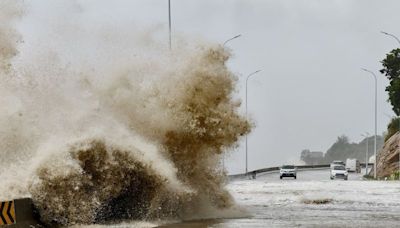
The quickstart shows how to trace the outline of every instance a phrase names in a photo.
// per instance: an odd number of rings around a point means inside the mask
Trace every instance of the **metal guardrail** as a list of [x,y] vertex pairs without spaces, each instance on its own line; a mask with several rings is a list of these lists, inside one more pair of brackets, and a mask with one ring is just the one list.
[[[259,169],[251,171],[250,170],[247,174],[249,176],[256,176],[257,174],[270,172],[274,171],[277,171],[281,168],[279,167],[269,167],[267,168]],[[307,165],[295,166],[296,168],[300,170],[307,169],[330,168],[330,164],[323,164],[321,165]],[[236,179],[246,177],[246,176],[247,175],[244,173],[239,174],[228,175],[229,180]],[[365,163],[360,163],[360,165],[361,167],[365,167]],[[372,166],[374,164],[372,163],[368,163],[368,166]]]

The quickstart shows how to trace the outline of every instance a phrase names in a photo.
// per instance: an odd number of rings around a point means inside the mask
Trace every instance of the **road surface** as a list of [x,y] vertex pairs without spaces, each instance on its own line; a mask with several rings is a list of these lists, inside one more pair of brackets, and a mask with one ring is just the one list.
[[[213,227],[217,228],[268,227],[387,227],[400,227],[400,181],[364,181],[361,174],[350,173],[348,181],[329,179],[329,170],[298,171],[297,180],[286,178],[280,181],[278,172],[259,175],[256,180],[239,180],[231,181],[227,186],[239,205],[248,211],[238,218],[224,218],[176,223],[159,226],[165,228],[200,228]],[[158,225],[155,223],[134,222],[107,226],[108,227],[153,227]],[[96,225],[88,227],[105,227]],[[320,201],[324,204],[316,204]]]
[[[342,227],[400,227],[400,181],[363,181],[361,174],[350,173],[348,181],[329,179],[329,170],[299,171],[297,180],[286,178],[280,181],[278,173],[271,173],[258,176],[256,180],[236,180],[228,184],[228,188],[239,204],[248,210],[250,217],[235,219],[222,219],[182,223],[164,227]],[[326,204],[314,204],[320,202]]]

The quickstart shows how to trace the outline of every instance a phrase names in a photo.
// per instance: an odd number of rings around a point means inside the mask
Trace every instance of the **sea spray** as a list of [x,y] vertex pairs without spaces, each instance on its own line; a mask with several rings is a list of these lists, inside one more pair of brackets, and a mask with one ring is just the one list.
[[16,44],[21,41],[20,37],[15,29],[15,23],[18,18],[22,15],[22,6],[20,1],[5,0],[0,2],[0,21],[3,23],[0,23],[0,68],[4,71],[8,71],[11,66],[10,60],[18,53],[17,49]]
[[[168,191],[172,200],[173,196],[179,198],[181,192],[190,194],[190,190],[185,192],[185,186],[178,187],[176,181],[170,179],[162,173],[157,173],[157,168],[154,164],[148,163],[137,157],[139,152],[134,148],[125,148],[111,143],[107,144],[108,140],[96,138],[80,141],[70,146],[66,152],[67,157],[55,158],[38,168],[37,173],[38,180],[33,183],[30,190],[36,206],[39,210],[42,220],[49,224],[69,224],[82,223],[87,224],[111,220],[126,219],[145,219],[154,210],[160,210],[158,204],[156,208],[152,203],[156,196]],[[166,212],[177,208],[162,208]]]
[[[104,28],[92,34],[109,34],[107,40],[76,31],[77,42],[83,37],[102,50],[87,48],[87,55],[64,55],[65,47],[56,47],[49,45],[48,49],[36,50],[29,40],[24,40],[24,45],[18,46],[18,36],[13,28],[14,17],[4,17],[7,26],[2,26],[0,34],[11,34],[0,45],[5,45],[10,54],[0,55],[2,64],[0,74],[5,80],[0,81],[1,104],[4,111],[0,113],[0,130],[1,178],[6,181],[0,188],[0,198],[31,196],[43,222],[54,225],[90,224],[129,219],[144,220],[172,218],[177,219],[208,218],[215,217],[216,211],[233,209],[234,205],[233,199],[224,188],[225,175],[220,166],[221,155],[236,145],[238,138],[250,132],[250,125],[237,111],[240,103],[232,99],[236,78],[225,65],[230,55],[221,45],[199,43],[194,46],[183,45],[171,52],[161,47],[157,43],[139,42],[141,46],[121,38],[115,30]],[[12,7],[0,7],[0,15],[8,15],[9,9],[19,9],[11,3]],[[36,58],[32,58],[32,53],[36,53]],[[56,28],[62,27],[62,21]]]

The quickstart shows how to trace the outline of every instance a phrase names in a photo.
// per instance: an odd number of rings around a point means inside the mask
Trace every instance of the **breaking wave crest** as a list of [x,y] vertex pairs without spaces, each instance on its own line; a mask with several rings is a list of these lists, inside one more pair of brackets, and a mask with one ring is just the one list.
[[[237,78],[225,66],[230,54],[221,45],[199,44],[194,47],[184,45],[172,52],[159,47],[157,43],[134,45],[114,32],[101,28],[102,33],[111,32],[107,40],[92,38],[91,42],[103,47],[102,51],[88,49],[90,58],[78,61],[82,56],[63,57],[64,47],[40,50],[41,57],[32,59],[33,44],[26,40],[19,46],[19,36],[13,28],[20,11],[12,1],[3,1],[0,10],[0,18],[5,22],[0,28],[0,50],[7,50],[0,53],[0,88],[0,105],[6,110],[0,114],[0,154],[2,158],[0,172],[4,183],[0,188],[0,199],[28,196],[32,198],[44,223],[62,225],[103,223],[116,220],[187,219],[215,216],[215,211],[232,209],[235,205],[230,195],[224,187],[225,173],[220,166],[221,155],[236,145],[240,137],[250,132],[250,124],[237,112],[240,102],[233,100],[232,96]],[[115,40],[125,40],[119,44]]]
[[134,156],[139,152],[132,149],[124,149],[114,145],[107,145],[104,139],[88,139],[71,145],[66,152],[70,164],[62,165],[64,158],[57,162],[57,166],[42,165],[37,171],[38,180],[30,188],[35,204],[39,209],[42,220],[48,223],[67,224],[82,223],[86,224],[102,222],[109,220],[128,219],[142,219],[162,213],[174,216],[178,208],[174,208],[172,204],[168,205],[156,202],[157,198],[168,193],[170,200],[174,199],[179,200],[180,194],[189,194],[189,191],[184,192],[184,186],[178,189],[172,189],[177,186],[168,186],[172,183],[164,174],[157,172],[157,168],[143,162]]

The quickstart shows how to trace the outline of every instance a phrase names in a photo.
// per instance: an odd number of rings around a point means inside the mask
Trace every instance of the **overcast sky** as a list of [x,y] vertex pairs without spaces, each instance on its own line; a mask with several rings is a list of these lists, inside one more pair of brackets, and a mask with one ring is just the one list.
[[[345,134],[353,141],[360,141],[364,132],[374,133],[374,81],[372,76],[360,70],[361,66],[370,69],[378,74],[378,135],[384,131],[389,120],[388,115],[393,115],[384,89],[388,82],[379,72],[381,66],[380,62],[389,51],[399,45],[394,39],[383,35],[379,31],[385,31],[400,36],[400,1],[334,0],[326,1],[311,0],[171,0],[173,40],[176,34],[185,35],[194,39],[202,39],[221,43],[238,34],[243,35],[227,44],[235,56],[229,61],[229,68],[239,76],[238,91],[236,96],[245,100],[245,76],[256,70],[263,70],[248,81],[248,112],[256,124],[256,128],[248,137],[249,170],[298,161],[302,149],[325,152],[339,135]],[[160,27],[165,34],[166,44],[168,36],[168,0],[92,1],[75,1],[87,8],[90,16],[124,22],[132,22],[136,27],[149,28]],[[231,173],[244,172],[244,139],[240,147],[231,153],[226,162]],[[32,4],[31,10],[38,14],[51,15],[52,7],[66,7],[61,3],[46,2],[46,4]]]

